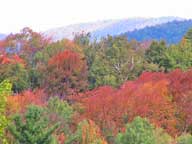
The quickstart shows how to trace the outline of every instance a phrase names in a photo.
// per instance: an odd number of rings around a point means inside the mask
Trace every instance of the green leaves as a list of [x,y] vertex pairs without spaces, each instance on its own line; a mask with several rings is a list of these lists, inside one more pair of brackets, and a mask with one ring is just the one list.
[[150,63],[158,64],[160,68],[161,67],[163,66],[163,61],[165,57],[165,53],[166,49],[167,49],[166,44],[164,41],[158,42],[154,41],[154,43],[153,41],[149,49],[145,52],[145,56],[146,60]]
[[19,64],[8,64],[0,65],[0,81],[5,80],[3,79],[8,79],[12,84],[13,85],[12,90],[16,93],[17,93],[29,87],[29,79],[27,71],[23,65],[18,63]]
[[[59,124],[57,123],[52,126],[49,125],[49,120],[43,108],[36,106],[30,106],[27,111],[25,115],[25,116],[20,115],[16,115],[13,119],[13,123],[9,126],[9,130],[14,137],[17,142],[27,144],[51,144],[52,138],[53,140],[52,133],[58,128]],[[22,120],[25,119],[25,121]]]
[[163,41],[159,42],[153,41],[149,49],[145,52],[145,56],[146,60],[150,63],[157,64],[160,66],[158,67],[162,67],[166,70],[164,71],[169,71],[179,68],[183,70],[185,70],[189,69],[192,65],[192,35],[191,37],[192,30],[189,30],[182,40],[179,44],[167,46],[165,42]]
[[1,83],[0,84],[0,143],[6,143],[6,140],[4,136],[4,131],[8,124],[8,121],[5,114],[6,107],[7,97],[11,92],[12,85],[8,82],[10,81],[5,80]]
[[142,117],[137,117],[129,124],[127,124],[125,133],[119,133],[117,136],[116,143],[119,144],[155,144],[155,142],[154,131],[153,133],[154,127],[145,119],[140,118]]
[[173,141],[171,137],[167,133],[162,130],[164,129],[156,128],[151,124],[150,124],[148,120],[140,117],[136,117],[132,122],[127,124],[125,133],[119,133],[116,138],[116,144],[171,144]]
[[192,29],[190,29],[186,34],[184,37],[185,40],[186,38],[187,42],[188,42],[192,43]]
[[56,114],[60,117],[61,117],[66,121],[70,121],[74,112],[72,107],[65,101],[60,100],[58,97],[53,97],[51,98],[50,98],[48,102],[48,106],[47,106],[50,113],[52,112]]
[[96,52],[96,55],[93,60],[92,64],[90,68],[89,79],[91,83],[91,88],[92,88],[103,85],[107,85],[118,86],[124,82],[128,80],[136,78],[142,71],[144,67],[144,53],[140,50],[136,50],[134,42],[128,42],[128,40],[124,37],[118,36],[120,37],[110,37],[110,36],[98,43],[98,48]]
[[188,134],[183,134],[185,135],[181,135],[181,136],[177,138],[177,144],[191,144],[192,142],[192,135]]

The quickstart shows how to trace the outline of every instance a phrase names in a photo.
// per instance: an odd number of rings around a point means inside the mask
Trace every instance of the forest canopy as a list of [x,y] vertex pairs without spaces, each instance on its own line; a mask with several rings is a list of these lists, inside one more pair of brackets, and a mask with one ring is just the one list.
[[90,39],[90,34],[82,33],[75,36],[73,40],[66,39],[55,41],[29,28],[24,28],[21,32],[7,36],[5,40],[0,40],[0,143],[7,144],[142,144],[192,144],[192,33],[192,29],[189,30],[178,44],[169,45],[164,41],[147,41],[139,42],[135,40],[129,40],[123,36],[107,36],[99,41]]

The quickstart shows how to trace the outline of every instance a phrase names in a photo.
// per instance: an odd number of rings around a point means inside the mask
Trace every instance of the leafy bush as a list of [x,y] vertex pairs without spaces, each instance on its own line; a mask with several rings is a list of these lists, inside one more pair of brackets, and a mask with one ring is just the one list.
[[185,135],[181,135],[181,136],[177,138],[177,144],[192,144],[192,135],[188,134],[183,134]]
[[4,80],[1,84],[0,82],[0,143],[6,143],[6,140],[4,136],[4,131],[7,126],[8,122],[8,121],[5,114],[6,108],[7,96],[10,94],[11,90],[11,85],[8,81]]
[[116,144],[171,144],[173,140],[172,141],[172,137],[168,135],[168,134],[163,131],[163,129],[157,128],[155,128],[152,124],[151,125],[147,119],[144,119],[140,117],[136,117],[131,123],[127,124],[125,133],[119,133],[117,136],[116,140]]
[[127,124],[125,133],[119,133],[117,136],[116,140],[116,144],[153,144],[155,143],[154,128],[148,121],[149,120],[144,119],[140,117],[136,117],[132,122]]
[[163,129],[159,128],[156,128],[154,132],[155,140],[155,144],[172,144],[173,140],[171,136],[164,132]]
[[48,107],[50,114],[51,112],[55,113],[64,119],[66,120],[64,121],[70,121],[72,117],[73,113],[74,112],[72,107],[65,101],[60,100],[58,97],[51,97],[48,102]]

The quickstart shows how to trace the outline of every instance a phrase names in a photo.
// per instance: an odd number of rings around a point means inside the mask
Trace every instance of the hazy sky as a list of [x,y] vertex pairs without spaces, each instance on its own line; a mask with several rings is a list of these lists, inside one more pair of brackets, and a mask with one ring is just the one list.
[[60,26],[82,22],[87,22],[100,20],[107,19],[114,19],[134,17],[149,17],[172,16],[177,16],[181,17],[192,18],[192,0],[0,0],[0,33],[17,32],[24,27],[28,26],[32,28],[37,31],[41,31]]

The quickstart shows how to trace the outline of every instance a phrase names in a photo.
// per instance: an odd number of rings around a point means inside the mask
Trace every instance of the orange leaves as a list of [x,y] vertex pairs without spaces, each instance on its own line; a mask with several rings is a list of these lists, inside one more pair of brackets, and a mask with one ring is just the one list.
[[157,125],[165,128],[166,130],[175,132],[175,125],[176,123],[174,113],[175,113],[174,104],[173,106],[171,102],[171,98],[169,95],[168,84],[169,86],[169,81],[164,79],[155,81],[146,81],[146,79],[145,78],[145,82],[141,81],[140,78],[134,83],[132,83],[133,86],[129,86],[132,84],[130,84],[121,89],[120,93],[126,97],[129,97],[130,104],[126,107],[131,110],[127,112],[130,119],[133,119],[134,117],[140,115],[138,116],[147,117],[151,121]]
[[8,97],[7,108],[9,114],[11,113],[20,112],[24,112],[27,106],[31,104],[39,105],[43,106],[45,104],[46,98],[45,94],[44,94],[43,90],[39,90],[33,91],[28,90],[26,91],[25,91],[19,94],[13,95],[15,96],[10,96]]
[[70,40],[65,39],[62,41],[60,42],[63,42],[63,47],[67,50],[73,51],[79,53],[81,57],[84,55],[82,48],[78,45],[74,43],[74,42]]
[[85,116],[86,117],[93,120],[102,128],[106,128],[106,127],[114,129],[116,131],[124,125],[127,121],[131,121],[134,117],[139,116],[145,117],[149,118],[151,122],[155,123],[156,125],[164,128],[171,133],[175,133],[176,120],[175,113],[175,108],[172,102],[172,98],[169,91],[169,87],[170,81],[166,79],[166,75],[159,73],[146,73],[141,76],[138,80],[132,81],[128,81],[122,85],[120,89],[114,89],[108,86],[101,87],[91,91],[85,93],[86,97],[85,98],[81,98],[81,102],[85,105],[86,109]]
[[147,117],[151,121],[157,125],[164,128],[170,132],[171,133],[175,132],[176,120],[175,114],[175,110],[174,106],[171,101],[171,97],[169,95],[168,86],[169,82],[166,80],[159,80],[161,81],[154,82],[150,82],[150,81],[145,83],[135,92],[134,96],[134,100],[133,109],[132,107],[134,114],[135,112],[135,116],[140,115],[138,116]]
[[163,128],[167,131],[172,135],[176,136],[179,132],[188,131],[192,122],[192,70],[184,72],[178,69],[174,71],[169,73],[153,72],[146,72],[141,75],[137,80],[133,81],[128,81],[123,84],[119,89],[114,89],[109,86],[103,86],[93,90],[83,93],[76,95],[76,100],[80,102],[84,105],[85,109],[84,117],[94,120],[98,124],[102,130],[108,128],[106,129],[111,130],[116,133],[124,124],[133,119],[137,116],[146,117],[153,123],[157,126]]
[[20,64],[25,65],[25,61],[22,59],[17,55],[8,56],[3,54],[1,55],[0,56],[0,64],[15,64],[19,63]]
[[81,143],[84,144],[96,143],[103,144],[107,144],[105,140],[104,139],[103,137],[102,139],[101,133],[99,128],[93,121],[89,120],[85,121],[87,120],[85,120],[81,122],[80,125],[82,133],[81,139],[82,139]]
[[9,64],[11,61],[7,56],[3,55],[1,55],[0,58],[0,63],[3,64]]

